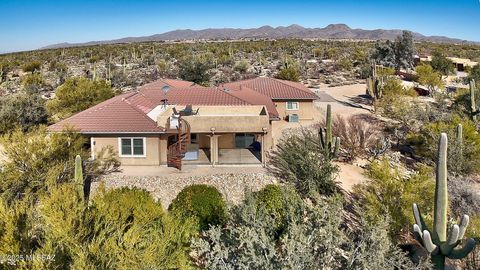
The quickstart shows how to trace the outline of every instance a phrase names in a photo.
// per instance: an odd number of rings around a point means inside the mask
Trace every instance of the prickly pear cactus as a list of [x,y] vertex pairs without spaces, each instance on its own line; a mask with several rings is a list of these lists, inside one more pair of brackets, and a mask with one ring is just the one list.
[[431,255],[431,259],[436,269],[441,270],[445,269],[445,258],[456,259],[460,259],[465,257],[474,249],[476,242],[472,239],[468,239],[463,243],[462,239],[464,235],[469,222],[469,215],[464,215],[461,220],[460,225],[454,225],[450,230],[450,234],[447,236],[447,217],[448,201],[447,178],[447,149],[448,141],[446,133],[442,133],[439,141],[437,167],[436,172],[436,181],[433,230],[428,229],[424,221],[417,204],[413,204],[413,210],[416,223],[413,227],[414,234],[416,238],[425,248]]

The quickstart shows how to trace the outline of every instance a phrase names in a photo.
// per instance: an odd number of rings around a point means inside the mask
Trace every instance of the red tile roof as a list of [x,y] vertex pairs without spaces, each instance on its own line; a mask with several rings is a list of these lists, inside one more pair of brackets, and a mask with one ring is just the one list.
[[172,88],[177,87],[187,87],[196,86],[201,87],[192,82],[188,81],[179,80],[173,79],[160,79],[155,81],[154,81],[144,85],[140,87],[140,90],[153,89],[158,90],[162,90],[163,86],[168,86]]
[[241,86],[230,86],[228,87],[222,86],[227,90],[229,94],[241,99],[253,105],[265,105],[271,119],[279,119],[279,114],[274,103],[271,98],[258,92],[251,89],[245,86],[239,85]]
[[140,90],[140,93],[147,97],[156,104],[162,104],[162,100],[167,99],[168,104],[189,105],[187,104],[198,105],[250,105],[246,101],[231,95],[217,87],[189,87],[187,88],[173,88],[168,91],[166,95],[163,91],[159,91],[155,89],[144,89]]
[[[164,129],[158,126],[156,122],[147,116],[149,112],[162,103],[166,97],[168,104],[185,105],[218,105],[222,106],[249,105],[265,105],[271,119],[278,119],[278,113],[272,99],[303,99],[312,100],[318,97],[302,84],[270,78],[256,78],[248,80],[224,84],[219,87],[203,87],[190,82],[168,79],[158,80],[140,87],[139,91],[126,93],[112,98],[82,112],[76,114],[49,127],[50,131],[61,131],[66,127],[74,127],[82,133],[161,133]],[[162,89],[165,85],[170,87],[166,94]]]
[[76,114],[71,117],[61,121],[53,125],[49,126],[49,130],[59,132],[63,130],[67,127],[72,127],[78,130],[82,133],[158,133],[163,132],[161,128],[157,126],[157,123],[148,117],[145,112],[126,100],[137,94],[129,92],[112,98],[86,110]]
[[314,100],[318,98],[315,94],[302,84],[300,83],[265,77],[258,77],[251,79],[228,83],[225,84],[225,87],[229,87],[243,85],[248,87],[254,90],[275,100],[288,99],[301,99]]

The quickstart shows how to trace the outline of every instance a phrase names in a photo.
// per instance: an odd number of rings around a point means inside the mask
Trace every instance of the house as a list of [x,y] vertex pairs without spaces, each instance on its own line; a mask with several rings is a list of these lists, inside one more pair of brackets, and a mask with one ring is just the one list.
[[179,168],[184,164],[262,164],[266,164],[266,152],[273,147],[272,131],[274,122],[285,121],[300,122],[313,119],[314,110],[313,101],[318,97],[301,83],[261,77],[252,79],[223,84],[213,87],[204,87],[185,81],[166,79],[158,80],[140,87],[137,91],[128,92],[112,98],[50,126],[49,131],[60,132],[71,126],[90,139],[91,158],[96,158],[100,150],[107,146],[112,146],[118,153],[122,165],[166,165]]
[[[469,68],[473,68],[474,66],[478,65],[478,62],[473,61],[469,59],[464,58],[452,57],[445,57],[450,60],[451,60],[456,71],[460,72],[464,72],[467,67]],[[415,65],[417,65],[421,62],[431,62],[432,60],[432,56],[424,56],[426,57],[415,56]]]

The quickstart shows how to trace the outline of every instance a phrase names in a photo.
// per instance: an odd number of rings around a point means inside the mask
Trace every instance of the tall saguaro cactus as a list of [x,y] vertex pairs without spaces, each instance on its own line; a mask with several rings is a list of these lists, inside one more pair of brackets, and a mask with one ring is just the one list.
[[333,137],[332,116],[331,109],[331,105],[329,104],[327,105],[326,118],[325,127],[319,129],[320,145],[325,153],[325,157],[330,160],[336,157],[338,153],[340,144],[340,137]]
[[373,63],[371,68],[372,72],[370,76],[367,79],[367,93],[373,100],[374,109],[376,112],[376,104],[377,100],[382,98],[383,94],[383,91],[381,85],[381,80],[377,75],[377,64]]
[[469,239],[459,248],[469,222],[469,215],[464,215],[461,220],[460,226],[455,225],[450,229],[450,233],[447,237],[447,215],[448,201],[447,178],[447,149],[448,141],[446,133],[442,133],[439,141],[437,167],[436,172],[436,179],[433,232],[428,229],[424,221],[417,204],[413,204],[413,210],[416,223],[413,226],[414,235],[430,254],[432,262],[437,270],[445,270],[445,258],[456,259],[460,259],[466,257],[475,247],[475,240]]
[[78,154],[75,159],[75,160],[74,181],[77,188],[77,191],[82,199],[84,198],[84,181],[82,164],[82,160],[80,156]]
[[477,114],[479,114],[480,112],[480,107],[479,109],[476,105],[476,96],[475,98],[476,87],[475,80],[472,79],[469,84],[470,92],[470,107],[472,119],[475,121],[477,120]]
[[463,128],[461,124],[458,124],[456,128],[456,138],[457,156],[459,159],[463,159]]

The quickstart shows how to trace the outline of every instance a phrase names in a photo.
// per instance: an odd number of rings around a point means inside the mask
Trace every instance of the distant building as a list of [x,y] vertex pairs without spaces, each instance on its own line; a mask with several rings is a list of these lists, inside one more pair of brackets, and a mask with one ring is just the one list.
[[[465,71],[466,66],[471,68],[478,64],[478,62],[472,61],[469,59],[453,57],[447,57],[447,59],[450,59],[453,63],[454,67],[457,71],[461,72]],[[415,64],[417,65],[421,62],[431,62],[432,58],[432,56],[428,56],[424,57],[415,56]]]

